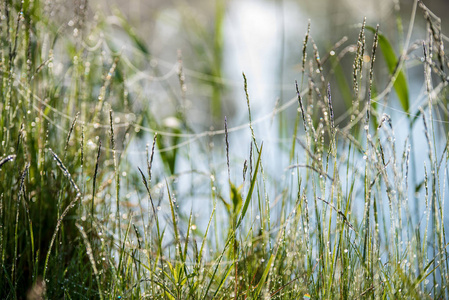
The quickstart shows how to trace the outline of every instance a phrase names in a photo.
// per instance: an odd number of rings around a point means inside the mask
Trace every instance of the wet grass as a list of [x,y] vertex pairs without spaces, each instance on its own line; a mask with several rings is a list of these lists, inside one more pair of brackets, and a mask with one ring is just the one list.
[[[355,40],[345,38],[320,55],[309,28],[297,56],[302,65],[296,85],[297,96],[278,107],[268,116],[258,117],[251,105],[251,79],[242,74],[240,99],[248,105],[248,124],[234,125],[230,117],[221,119],[222,72],[224,0],[217,5],[211,74],[199,74],[185,68],[181,53],[167,72],[120,14],[113,21],[125,36],[127,47],[120,49],[111,31],[112,24],[100,14],[94,16],[83,0],[75,8],[58,4],[8,0],[1,3],[0,128],[0,299],[125,299],[407,299],[448,299],[449,265],[445,227],[447,223],[448,133],[447,87],[449,64],[443,48],[447,38],[441,31],[441,20],[419,1],[415,1],[410,24],[399,55],[385,33],[365,19]],[[195,131],[191,125],[197,115],[188,108],[189,76],[212,79],[211,122],[221,123],[223,129]],[[296,120],[282,120],[279,140],[266,139],[261,125],[288,109],[298,110]],[[422,68],[422,93],[412,94],[405,75],[413,68]],[[422,16],[428,26],[420,40],[411,41],[415,18]],[[336,116],[338,91],[346,98],[346,115]],[[69,21],[55,17],[63,9],[74,10]],[[353,70],[344,75],[341,60],[353,60]],[[342,74],[352,80],[337,79],[338,89],[329,83]],[[273,171],[281,164],[280,174]]]

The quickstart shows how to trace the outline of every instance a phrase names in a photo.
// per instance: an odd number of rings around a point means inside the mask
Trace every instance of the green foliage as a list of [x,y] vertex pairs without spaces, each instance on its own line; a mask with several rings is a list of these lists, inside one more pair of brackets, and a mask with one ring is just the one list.
[[[350,92],[340,60],[329,53],[321,59],[316,45],[307,50],[308,31],[303,48],[303,81],[296,97],[281,108],[299,108],[291,147],[267,141],[257,126],[268,118],[251,111],[247,80],[244,74],[242,94],[248,106],[250,136],[241,133],[242,126],[196,133],[190,126],[194,114],[185,107],[184,74],[180,63],[177,70],[179,91],[153,60],[150,44],[138,35],[120,12],[115,12],[117,24],[130,42],[130,49],[117,49],[117,42],[108,32],[113,26],[100,14],[91,20],[86,5],[75,9],[75,16],[69,20],[54,13],[65,7],[40,1],[3,1],[1,6],[0,41],[0,299],[143,299],[301,299],[310,295],[312,299],[420,299],[448,297],[449,267],[445,226],[445,196],[447,192],[448,143],[438,136],[447,121],[447,63],[439,20],[420,2],[430,32],[424,39],[425,60],[414,61],[424,65],[427,93],[416,97],[429,97],[423,107],[413,106],[405,75],[408,56],[398,59],[385,35],[378,33],[369,56],[364,29],[379,32],[371,26],[362,27],[357,44],[348,46],[345,55],[354,55],[354,96]],[[213,48],[203,75],[215,78],[211,88],[211,124],[221,118],[223,35],[226,1],[218,0],[215,9],[214,28],[211,32],[195,23],[190,31],[204,37],[213,34],[212,43],[192,44],[198,57]],[[335,98],[327,87],[331,76],[335,76],[351,120],[344,127],[334,114]],[[389,82],[375,80],[373,68],[377,41],[388,67]],[[386,94],[394,87],[403,109],[405,123],[397,123],[398,113],[390,108]],[[420,137],[428,147],[428,156],[420,156],[413,133],[421,120],[426,131]],[[272,172],[270,157],[274,152],[276,167],[289,160],[282,174]],[[238,146],[251,148],[248,158],[239,157],[231,150]],[[394,130],[402,126],[407,137],[400,148]],[[142,77],[151,83],[156,77],[159,85],[134,84]],[[307,51],[314,52],[308,62],[310,72],[304,69]],[[386,113],[380,116],[380,100]],[[145,93],[153,89],[158,92],[149,96]],[[279,117],[277,109],[270,116]],[[142,168],[142,157],[148,164]],[[371,65],[363,61],[370,57]]]

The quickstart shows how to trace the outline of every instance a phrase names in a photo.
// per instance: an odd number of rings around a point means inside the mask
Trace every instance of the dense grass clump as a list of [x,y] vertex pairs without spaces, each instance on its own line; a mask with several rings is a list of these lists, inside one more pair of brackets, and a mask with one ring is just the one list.
[[[358,37],[342,39],[321,56],[309,29],[297,54],[301,65],[295,87],[296,97],[277,106],[269,116],[259,116],[251,106],[251,78],[242,77],[241,100],[247,104],[248,123],[238,127],[221,114],[220,101],[224,89],[222,33],[224,2],[217,6],[211,74],[200,74],[184,68],[182,55],[166,70],[118,11],[112,20],[88,10],[87,1],[75,1],[77,5],[5,0],[1,2],[0,45],[0,299],[122,299],[308,299],[448,299],[449,272],[447,224],[448,132],[448,58],[443,50],[447,38],[441,31],[441,20],[420,1],[415,1],[409,27],[398,53],[385,32],[363,19]],[[200,130],[194,119],[198,117],[189,106],[189,76],[210,80],[210,124],[223,124],[221,130]],[[278,140],[266,139],[264,126],[290,108],[296,117],[279,121]],[[411,92],[408,71],[422,69],[420,83],[424,88],[417,94]],[[423,17],[427,28],[418,41],[411,40],[415,19]],[[352,62],[352,71],[344,74],[342,64]],[[344,105],[346,113],[338,116],[336,107]],[[122,40],[117,40],[113,28],[120,31]],[[243,149],[246,155],[235,154]]]

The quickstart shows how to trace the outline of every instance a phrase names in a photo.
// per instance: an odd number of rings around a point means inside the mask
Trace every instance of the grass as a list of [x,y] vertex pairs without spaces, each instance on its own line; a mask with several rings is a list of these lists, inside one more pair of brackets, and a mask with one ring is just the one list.
[[[321,55],[308,29],[299,58],[302,62],[300,84],[296,84],[297,96],[274,110],[272,117],[287,109],[297,109],[297,120],[281,122],[293,128],[281,128],[281,136],[293,136],[276,143],[265,140],[260,124],[266,120],[251,109],[251,80],[243,74],[241,96],[248,109],[248,125],[236,126],[221,115],[223,41],[222,36],[225,1],[219,1],[213,46],[211,115],[224,129],[196,132],[191,125],[195,117],[185,104],[190,86],[181,55],[169,72],[179,76],[165,76],[163,66],[156,64],[145,41],[140,38],[121,15],[116,16],[130,49],[119,49],[109,30],[112,25],[99,15],[93,18],[83,0],[69,22],[54,17],[61,4],[6,0],[1,3],[0,136],[0,299],[125,299],[379,299],[448,299],[449,265],[445,227],[447,223],[448,134],[447,87],[449,65],[444,50],[445,35],[441,31],[441,20],[420,1],[415,1],[407,35],[398,55],[387,35],[364,20],[357,39],[348,46],[345,38]],[[418,95],[411,94],[406,74],[417,68],[422,70],[424,91]],[[422,13],[427,29],[418,41],[410,40],[418,12]],[[340,94],[346,97],[346,115],[336,116],[334,107]],[[269,156],[274,154],[282,166],[281,174],[275,172]],[[344,75],[342,65],[345,60],[353,61],[353,70]],[[165,109],[157,110],[158,97],[163,98]],[[140,77],[145,78],[153,88],[137,83]],[[246,148],[244,158],[233,153]],[[333,76],[353,76],[347,80]]]

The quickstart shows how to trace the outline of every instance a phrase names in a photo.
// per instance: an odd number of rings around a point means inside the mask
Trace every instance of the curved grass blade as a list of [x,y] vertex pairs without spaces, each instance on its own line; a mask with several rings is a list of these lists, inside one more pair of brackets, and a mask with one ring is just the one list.
[[259,299],[259,296],[262,289],[265,283],[269,272],[273,263],[273,258],[274,260],[275,256],[274,254],[271,254],[271,256],[269,260],[261,278],[258,284],[254,295],[254,299]]
[[43,272],[43,280],[45,281],[48,264],[52,249],[53,246],[56,239],[57,234],[60,228],[62,221],[68,213],[70,209],[74,207],[77,202],[81,199],[81,193],[78,187],[72,177],[70,173],[65,166],[61,160],[52,149],[48,149],[52,155],[54,159],[57,163],[57,165],[63,172],[64,177],[66,177],[76,192],[76,196],[69,204],[62,213],[59,218],[57,222],[56,227],[53,233],[45,260]]
[[241,215],[237,223],[236,228],[237,229],[241,223],[247,211],[250,201],[252,197],[252,193],[253,193],[257,177],[258,170],[260,165],[260,161],[263,147],[263,142],[262,144],[259,153],[258,160],[257,158],[256,166],[255,170],[254,175],[251,182],[250,188],[247,195],[244,205],[242,209]]
[[[238,221],[236,225],[235,230],[239,227],[245,215],[249,205],[256,181],[257,177],[258,170],[260,163],[261,155],[263,147],[263,142],[262,144],[259,153],[258,159],[256,165],[256,167],[253,178],[252,177],[250,188],[243,207],[242,212]],[[201,299],[206,299],[210,288],[212,284],[216,274],[218,270],[219,265],[230,243],[235,237],[235,231],[229,235],[226,242],[222,252],[218,259],[214,270],[212,274],[208,285],[205,290]],[[215,292],[213,297],[214,299],[218,292],[221,287],[221,284]],[[227,274],[225,277],[229,276]]]
[[220,291],[224,284],[226,280],[229,276],[234,267],[234,264],[231,264],[228,269],[227,271],[222,278],[218,287],[214,294],[213,299],[217,296],[218,292]]
[[10,161],[13,161],[16,157],[16,155],[9,155],[3,158],[0,158],[0,168],[6,163]]
[[138,36],[121,11],[117,8],[115,8],[114,11],[114,15],[116,16],[125,32],[129,35],[128,36],[139,50],[143,52],[146,55],[150,55],[150,51],[146,45],[145,41]]
[[[384,58],[388,68],[391,75],[398,74],[391,80],[394,80],[394,85],[393,85],[401,105],[405,112],[409,113],[410,106],[409,101],[409,91],[407,81],[405,74],[403,70],[396,70],[399,66],[399,62],[392,46],[384,34],[378,33],[378,42]],[[377,32],[375,28],[370,26],[366,26],[366,30],[367,29],[374,33]]]

